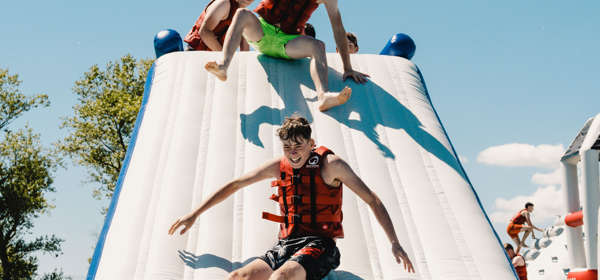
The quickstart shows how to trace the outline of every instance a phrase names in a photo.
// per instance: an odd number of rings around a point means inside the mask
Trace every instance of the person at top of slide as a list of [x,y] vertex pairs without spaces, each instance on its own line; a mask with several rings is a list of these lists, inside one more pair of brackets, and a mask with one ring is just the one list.
[[[188,45],[186,49],[191,50],[218,51],[222,50],[226,33],[231,23],[236,11],[240,8],[244,8],[250,5],[255,0],[212,0],[207,5],[192,28],[185,37],[184,40]],[[242,51],[248,51],[249,47],[246,41],[242,40],[239,45]]]
[[306,23],[305,26],[304,31],[304,35],[309,36],[313,38],[316,38],[316,33],[315,29],[313,25],[309,23]]
[[[350,54],[353,54],[358,53],[359,48],[358,46],[357,39],[356,35],[350,32],[347,32],[346,35],[348,46],[348,50]],[[336,52],[340,52],[339,51],[336,47]]]
[[213,61],[206,64],[204,68],[224,82],[227,78],[227,71],[237,47],[243,36],[255,49],[264,54],[273,57],[287,59],[311,58],[310,71],[318,96],[319,110],[324,111],[347,102],[351,95],[352,89],[346,86],[341,92],[335,93],[328,91],[328,69],[324,42],[308,36],[301,35],[307,21],[318,6],[323,3],[327,12],[332,26],[335,41],[342,60],[344,72],[343,79],[351,78],[357,83],[365,83],[369,76],[353,69],[350,61],[346,34],[338,7],[338,0],[262,0],[255,10],[259,17],[247,9],[240,9],[236,12],[224,44],[223,52],[224,56],[223,60],[219,62]]
[[[532,234],[532,238],[535,239],[534,229],[543,232],[543,230],[539,228],[534,226],[531,221],[530,214],[534,209],[534,204],[530,202],[527,202],[524,209],[521,210],[511,219],[507,228],[507,233],[515,243],[517,246],[516,254],[517,252],[517,255],[522,247],[529,247],[524,243],[529,234]],[[519,239],[519,232],[525,232],[522,238],[523,239]],[[524,224],[527,223],[527,225]]]
[[205,200],[192,212],[176,220],[169,230],[170,235],[174,234],[178,228],[183,226],[180,234],[187,232],[201,214],[224,200],[244,187],[268,178],[276,178],[270,185],[277,188],[277,194],[272,194],[271,199],[279,203],[281,216],[263,212],[263,219],[280,223],[279,242],[263,255],[245,266],[232,272],[227,279],[250,279],[254,280],[297,279],[320,280],[339,265],[340,253],[336,246],[336,239],[345,237],[342,225],[342,190],[344,184],[369,206],[389,239],[393,256],[398,263],[402,262],[407,271],[414,272],[413,265],[398,240],[389,214],[381,201],[354,172],[345,161],[323,146],[315,148],[315,141],[311,137],[310,123],[303,117],[294,116],[285,119],[278,133],[283,149],[283,156],[269,161],[256,169],[226,184]]
[[513,247],[511,244],[505,243],[504,246],[505,250],[511,261],[511,262],[515,269],[519,278],[519,280],[527,280],[527,270],[526,263],[524,257],[514,251]]

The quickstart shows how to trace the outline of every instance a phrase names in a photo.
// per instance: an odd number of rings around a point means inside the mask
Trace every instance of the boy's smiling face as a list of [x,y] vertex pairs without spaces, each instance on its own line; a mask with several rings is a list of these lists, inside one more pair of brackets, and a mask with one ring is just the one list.
[[284,155],[288,160],[292,168],[297,169],[303,167],[306,161],[309,157],[314,146],[314,140],[300,137],[294,139],[282,140]]

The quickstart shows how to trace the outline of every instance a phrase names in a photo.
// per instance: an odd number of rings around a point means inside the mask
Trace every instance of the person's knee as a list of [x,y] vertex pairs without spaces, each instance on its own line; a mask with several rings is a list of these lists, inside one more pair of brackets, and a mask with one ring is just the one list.
[[303,275],[301,266],[293,267],[295,266],[284,266],[274,271],[271,275],[269,279],[270,280],[280,280],[293,279],[297,279]]
[[325,53],[325,44],[323,41],[319,40],[313,40],[313,52],[317,55],[324,55]]
[[236,270],[232,272],[231,272],[228,277],[228,280],[245,280],[249,279],[249,278],[248,274],[243,272],[244,271]]
[[283,280],[292,278],[292,276],[289,271],[280,269],[280,270],[275,271],[270,277],[269,280]]
[[234,16],[234,20],[245,20],[254,14],[248,9],[246,8],[241,8],[237,10]]

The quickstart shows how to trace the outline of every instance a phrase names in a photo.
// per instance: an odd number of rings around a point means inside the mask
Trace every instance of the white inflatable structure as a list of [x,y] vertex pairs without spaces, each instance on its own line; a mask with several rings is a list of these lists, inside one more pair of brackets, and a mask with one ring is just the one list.
[[299,113],[311,120],[316,144],[326,146],[345,159],[374,192],[380,197],[390,214],[399,239],[415,265],[416,273],[409,275],[393,257],[389,241],[367,205],[346,188],[343,203],[345,238],[337,241],[342,255],[339,268],[328,275],[327,279],[445,279],[516,279],[516,275],[465,173],[432,105],[420,72],[413,63],[403,58],[374,55],[352,55],[354,69],[371,74],[371,81],[364,85],[341,81],[342,64],[338,55],[328,54],[330,90],[339,91],[346,85],[353,87],[353,95],[347,104],[323,113],[317,110],[315,89],[309,74],[309,60],[287,61],[270,58],[253,53],[237,53],[231,65],[227,82],[218,81],[203,69],[205,62],[221,57],[220,53],[196,52],[176,52],[157,59],[149,75],[144,100],[120,178],[88,274],[89,279],[226,279],[229,272],[253,260],[276,243],[278,224],[261,219],[261,211],[278,211],[277,205],[267,198],[273,191],[267,180],[247,187],[201,216],[186,235],[169,236],[166,231],[177,218],[189,212],[217,188],[268,160],[282,155],[281,144],[275,132],[284,117]]
[[598,213],[600,205],[600,176],[599,172],[600,148],[600,113],[594,117],[587,120],[584,126],[575,138],[561,159],[563,174],[563,191],[567,214],[565,218],[567,243],[570,272],[567,278],[575,280],[597,280],[598,258]]
[[531,243],[531,248],[523,249],[521,253],[526,260],[528,275],[528,279],[533,280],[565,280],[569,271],[568,249],[566,245],[564,217],[558,217],[556,224],[549,228],[547,228],[540,238]]

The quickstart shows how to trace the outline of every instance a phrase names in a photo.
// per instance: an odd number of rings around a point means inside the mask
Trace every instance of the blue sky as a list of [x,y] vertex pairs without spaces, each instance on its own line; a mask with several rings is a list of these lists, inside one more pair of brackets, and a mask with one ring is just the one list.
[[[361,53],[378,53],[394,33],[408,33],[416,41],[417,48],[413,61],[421,68],[434,104],[458,153],[465,159],[463,163],[488,213],[499,220],[520,206],[522,200],[553,198],[559,199],[556,178],[533,179],[534,174],[551,173],[557,168],[538,159],[560,157],[560,145],[565,148],[588,118],[600,112],[600,54],[599,20],[600,4],[596,1],[370,1],[339,1],[345,28],[357,34]],[[184,36],[208,1],[180,1],[175,5],[162,1],[58,1],[11,1],[4,3],[0,15],[2,42],[0,46],[0,66],[18,74],[23,82],[22,88],[25,94],[47,93],[53,105],[49,108],[27,113],[13,128],[28,123],[39,133],[47,146],[67,133],[58,128],[62,117],[72,114],[71,108],[76,100],[71,88],[93,64],[103,65],[128,53],[138,58],[153,58],[153,37],[160,29],[173,28]],[[68,170],[58,170],[55,182],[57,193],[51,195],[57,207],[50,214],[39,219],[34,230],[36,234],[54,233],[65,239],[64,254],[58,258],[41,256],[40,272],[47,272],[58,266],[75,279],[83,279],[87,270],[87,259],[91,255],[104,218],[98,212],[109,201],[95,201],[91,196],[93,185],[85,183],[85,170],[71,165]],[[317,28],[317,38],[324,40],[329,51],[336,51],[325,10],[321,6],[310,21]],[[547,224],[549,213],[557,207],[540,205],[535,215]],[[505,223],[497,222],[495,226],[503,240]],[[500,146],[512,143],[528,144],[523,146]],[[533,158],[523,158],[523,154],[535,154]],[[555,146],[548,149],[538,146],[543,144]]]

